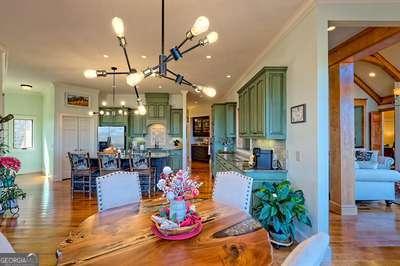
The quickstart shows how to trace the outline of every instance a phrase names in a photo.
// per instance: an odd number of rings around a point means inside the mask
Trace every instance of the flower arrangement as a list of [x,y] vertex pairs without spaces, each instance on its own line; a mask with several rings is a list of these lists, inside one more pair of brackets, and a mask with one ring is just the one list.
[[159,231],[166,235],[174,235],[186,233],[192,230],[201,223],[201,219],[196,210],[195,206],[191,204],[189,200],[193,199],[199,195],[199,187],[203,184],[194,180],[190,177],[189,171],[185,170],[180,170],[174,173],[170,167],[165,167],[161,173],[159,183],[158,181],[157,186],[164,194],[164,195],[168,200],[170,204],[169,206],[160,208],[158,215],[153,215],[152,219]]
[[0,157],[0,168],[3,169],[11,171],[18,172],[20,169],[21,165],[20,161],[16,158],[8,156],[3,156],[5,157]]

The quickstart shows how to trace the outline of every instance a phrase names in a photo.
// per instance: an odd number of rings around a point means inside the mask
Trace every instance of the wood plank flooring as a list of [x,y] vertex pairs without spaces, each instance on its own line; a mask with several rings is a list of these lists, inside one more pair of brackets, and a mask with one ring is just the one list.
[[[18,219],[6,218],[0,219],[0,229],[10,241],[17,252],[37,252],[39,256],[41,265],[54,265],[56,261],[54,254],[57,244],[61,241],[83,220],[97,211],[97,204],[95,199],[91,200],[78,194],[71,201],[69,181],[55,182],[39,175],[22,175],[17,177],[17,182],[28,194],[27,199],[21,202],[21,213]],[[400,265],[400,206],[385,207],[385,203],[359,204],[359,215],[352,217],[342,217],[332,214],[330,218],[331,226],[331,255],[324,264],[329,265]],[[192,163],[192,172],[194,176],[198,176],[204,183],[201,189],[201,198],[210,198],[212,189],[212,181],[207,163]],[[274,250],[274,265],[279,265],[291,250],[289,249]],[[144,204],[151,204],[151,200],[145,200]]]

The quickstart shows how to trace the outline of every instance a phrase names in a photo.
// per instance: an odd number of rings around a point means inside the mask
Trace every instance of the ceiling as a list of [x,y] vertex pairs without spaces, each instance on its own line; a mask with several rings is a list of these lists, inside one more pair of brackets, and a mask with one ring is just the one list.
[[[357,75],[368,85],[377,93],[382,97],[386,96],[393,95],[393,89],[395,80],[380,67],[370,63],[362,61],[355,62],[354,70]],[[339,26],[333,31],[329,33],[329,49],[333,48],[339,44],[355,35],[364,29],[366,27],[354,26]],[[393,65],[400,69],[400,42],[379,52],[382,55]],[[375,77],[371,77],[368,75],[372,72],[375,73]]]
[[[3,2],[0,11],[0,43],[6,46],[9,52],[8,78],[6,85],[6,89],[18,89],[21,83],[32,84],[37,91],[48,86],[54,81],[62,82],[99,89],[104,92],[111,91],[111,78],[105,78],[92,80],[84,79],[82,71],[89,68],[108,69],[113,65],[121,69],[126,69],[124,57],[111,28],[111,20],[115,15],[120,17],[125,21],[129,55],[134,68],[140,69],[157,64],[160,48],[160,12],[161,1],[115,0],[111,1],[99,0],[74,1],[68,0],[46,0],[36,1],[14,0]],[[201,15],[207,16],[210,21],[210,29],[219,32],[219,42],[207,47],[199,48],[188,54],[181,61],[170,63],[169,67],[194,83],[212,86],[217,89],[217,96],[222,96],[251,64],[271,40],[281,29],[285,23],[301,6],[304,0],[254,0],[250,2],[241,0],[206,0],[202,1],[190,0],[168,0],[166,4],[166,47],[170,48],[180,42],[197,17]],[[140,91],[159,91],[178,92],[182,89],[171,82],[157,78],[149,78],[140,84]],[[125,93],[130,91],[123,76],[117,80],[118,92]],[[211,55],[213,59],[206,59],[205,55]],[[104,53],[110,58],[103,58]],[[146,60],[140,57],[146,55]],[[228,74],[233,78],[226,78]]]

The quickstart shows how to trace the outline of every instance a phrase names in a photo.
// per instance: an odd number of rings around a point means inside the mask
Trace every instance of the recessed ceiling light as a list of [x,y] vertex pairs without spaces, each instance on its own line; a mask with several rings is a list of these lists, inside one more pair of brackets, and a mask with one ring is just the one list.
[[369,75],[369,77],[375,77],[376,75],[376,73],[372,72],[370,72]]
[[142,59],[146,59],[148,57],[146,55],[142,55],[141,57]]
[[157,87],[160,89],[163,87],[160,85]]
[[336,26],[329,26],[327,29],[328,32],[332,31],[336,29]]
[[106,54],[103,54],[104,59],[105,58],[109,58],[110,57]]
[[20,84],[21,88],[24,90],[28,90],[28,91],[32,90],[33,86],[29,84]]
[[231,78],[231,75],[227,74],[229,75],[226,75],[226,78]]
[[211,55],[207,55],[206,58],[207,59],[211,59],[213,57]]

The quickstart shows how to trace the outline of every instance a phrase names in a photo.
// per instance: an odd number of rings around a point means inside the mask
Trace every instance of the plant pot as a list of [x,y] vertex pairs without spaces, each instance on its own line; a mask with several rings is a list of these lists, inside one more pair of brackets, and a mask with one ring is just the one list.
[[171,220],[175,219],[176,220],[179,222],[183,221],[185,219],[186,215],[186,204],[185,200],[173,200],[170,202],[169,219]]
[[291,236],[282,232],[278,232],[278,233],[271,231],[269,231],[269,234],[271,238],[271,242],[276,245],[280,246],[284,246],[287,247],[292,245],[293,243]]

